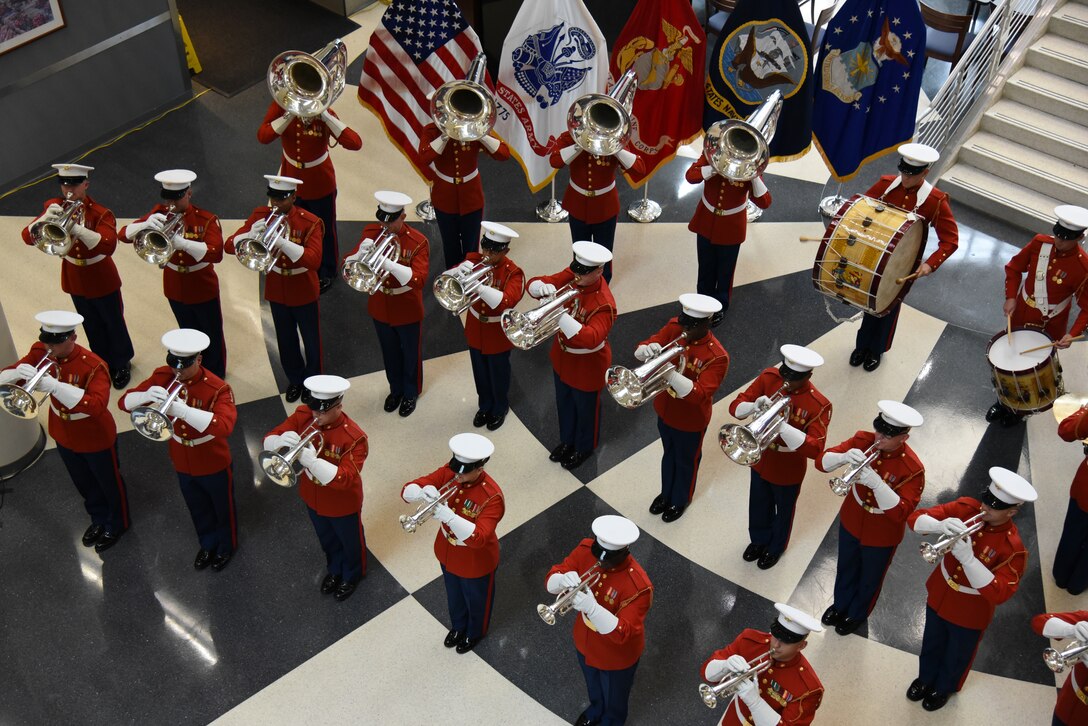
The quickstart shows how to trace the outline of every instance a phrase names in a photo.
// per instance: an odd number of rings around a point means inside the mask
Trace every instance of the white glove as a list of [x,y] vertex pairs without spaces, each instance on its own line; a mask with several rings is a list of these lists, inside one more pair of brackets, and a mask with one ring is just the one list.
[[636,162],[637,158],[635,154],[628,150],[624,149],[619,151],[615,155],[617,160],[625,169],[629,169]]
[[[323,459],[317,458],[315,453],[314,459],[308,464],[302,463],[309,473],[312,479],[321,486],[325,486],[335,478],[338,470],[336,465]],[[306,447],[303,452],[311,451],[310,447]],[[309,460],[308,456],[301,457]]]
[[82,242],[88,250],[92,249],[97,246],[101,238],[100,234],[78,223],[72,226],[71,231],[72,235]]
[[581,578],[579,574],[573,571],[569,571],[564,573],[555,573],[549,577],[547,584],[547,589],[550,594],[558,594],[563,591],[577,586],[581,582]]
[[27,378],[16,369],[7,369],[0,372],[0,384],[12,384],[18,381],[25,380]]
[[133,240],[138,233],[153,226],[151,219],[139,222],[133,222],[126,226],[125,231],[125,235],[130,241]]
[[430,147],[438,154],[442,154],[450,138],[443,134],[430,143]]
[[850,448],[845,454],[848,462],[853,466],[858,466],[863,464],[867,457],[864,451],[857,448]]
[[867,466],[862,468],[858,477],[859,482],[864,486],[870,489],[874,489],[884,483],[882,479],[871,467]]
[[280,435],[281,445],[290,448],[292,448],[298,444],[301,440],[301,436],[295,431],[287,431]]
[[821,461],[821,468],[826,471],[832,471],[848,463],[850,458],[844,453],[829,451],[823,454]]
[[618,618],[612,613],[598,603],[592,594],[584,591],[580,591],[574,596],[572,604],[575,609],[584,614],[599,634],[606,635],[612,632],[618,626]]
[[304,246],[290,241],[285,237],[278,237],[278,247],[279,251],[289,258],[293,262],[297,262],[301,258],[305,251]]
[[[965,561],[961,560],[964,573],[971,586],[976,589],[980,589],[990,584],[993,580],[994,576],[981,561],[974,557],[972,552],[970,558]],[[952,551],[955,557],[955,546]]]
[[700,168],[700,172],[704,181],[709,179],[716,173],[714,168],[709,163]]
[[406,502],[413,503],[418,501],[423,498],[421,487],[417,483],[413,482],[406,485],[402,492],[402,499]]
[[67,408],[74,408],[82,399],[85,393],[84,389],[79,388],[71,384],[56,381],[48,376],[45,376],[54,382],[51,395]]
[[52,394],[56,391],[58,383],[57,379],[48,374],[44,374],[39,380],[37,386],[37,390],[48,394]]
[[497,138],[490,136],[485,136],[479,139],[479,143],[490,153],[493,154],[500,148],[501,142]]
[[1074,634],[1077,640],[1081,641],[1083,643],[1088,643],[1088,621],[1080,621],[1074,625]]
[[773,726],[780,722],[780,717],[766,701],[761,697],[758,685],[755,678],[749,678],[744,680],[737,690],[738,695],[748,708],[752,718],[753,726]]
[[560,329],[567,339],[574,337],[581,331],[583,326],[572,316],[568,313],[564,312],[560,317],[558,323]]
[[884,510],[888,510],[897,506],[900,501],[899,495],[895,493],[887,483],[883,483],[873,488],[874,497],[879,507]]
[[282,116],[270,122],[270,126],[277,135],[281,135],[295,117],[292,113],[288,112]]
[[204,410],[193,406],[188,406],[185,415],[181,418],[191,427],[197,431],[203,433],[208,427],[212,421],[214,416],[213,412]]
[[757,177],[751,181],[751,186],[752,196],[759,197],[767,193],[768,189],[761,177]]
[[779,432],[779,436],[782,440],[785,446],[783,447],[788,451],[796,451],[805,443],[806,435],[803,431],[787,423],[783,423],[780,427]]
[[328,111],[328,110],[321,112],[320,116],[321,120],[327,125],[334,137],[338,138],[340,135],[347,127],[342,121],[334,116]]
[[146,393],[150,400],[157,404],[162,404],[168,396],[168,392],[163,386],[153,385],[146,392]]
[[967,531],[967,527],[963,521],[958,518],[952,517],[940,521],[939,530],[942,534],[950,536],[957,536]]
[[434,510],[434,518],[443,523],[448,524],[457,516],[449,506],[443,503],[436,506]]
[[172,240],[175,248],[187,253],[197,262],[201,261],[205,257],[208,247],[206,243],[198,240],[187,240],[180,234],[176,234]]
[[148,226],[152,226],[157,229],[161,229],[165,225],[167,218],[166,214],[161,212],[151,213],[144,224]]
[[179,399],[175,399],[172,403],[167,412],[167,415],[184,420],[188,414],[190,409],[187,403]]
[[964,564],[975,558],[972,542],[970,537],[963,537],[956,540],[952,547],[951,552],[955,558]]
[[456,268],[458,274],[462,275],[466,274],[474,267],[474,263],[470,261],[466,260],[460,263]]
[[714,682],[720,681],[728,674],[732,672],[728,665],[728,661],[721,659],[713,659],[708,662],[704,672],[704,676],[707,681]]
[[756,398],[754,402],[756,407],[763,408],[769,408],[772,404],[771,398],[765,395],[761,395]]
[[267,223],[264,219],[260,219],[255,221],[248,231],[251,235],[259,237],[267,228]]
[[438,490],[435,486],[428,484],[421,489],[421,493],[424,499],[430,502],[436,501],[440,498],[440,494]]
[[634,354],[635,358],[641,362],[645,362],[651,359],[653,356],[651,349],[649,345],[640,345],[635,349]]
[[554,295],[556,291],[556,287],[550,283],[546,283],[540,280],[533,280],[528,287],[529,294],[534,298],[539,299]]
[[745,419],[752,415],[756,407],[753,402],[744,401],[737,404],[735,414],[738,419]]
[[[648,348],[648,357],[644,360],[649,360],[655,357],[661,353],[663,347],[658,343],[652,342],[643,347]],[[636,355],[637,357],[637,350]]]
[[482,302],[490,308],[495,308],[501,304],[503,299],[503,292],[495,288],[481,284],[476,290]]
[[748,669],[748,662],[741,656],[736,654],[728,657],[725,662],[732,673],[745,673]]
[[14,370],[22,380],[30,380],[37,372],[36,368],[28,363],[21,363],[14,368]]
[[383,258],[380,267],[389,272],[390,275],[395,278],[400,285],[404,286],[408,284],[412,277],[412,268],[393,261],[387,258]]
[[560,150],[560,156],[564,164],[568,164],[583,151],[575,143]]
[[303,467],[308,469],[315,463],[318,458],[317,452],[313,447],[308,445],[301,450],[299,457],[299,461]]
[[45,210],[38,220],[45,220],[54,219],[63,215],[63,208],[60,204],[52,203]]
[[[1082,621],[1075,624],[1068,623],[1056,617],[1051,617],[1045,622],[1042,633],[1044,637],[1055,639],[1075,638],[1083,641],[1088,642],[1088,622]],[[1078,636],[1078,626],[1084,626],[1080,628],[1082,634]]]
[[666,377],[669,385],[678,398],[684,398],[692,392],[694,386],[694,382],[677,371],[672,371]]

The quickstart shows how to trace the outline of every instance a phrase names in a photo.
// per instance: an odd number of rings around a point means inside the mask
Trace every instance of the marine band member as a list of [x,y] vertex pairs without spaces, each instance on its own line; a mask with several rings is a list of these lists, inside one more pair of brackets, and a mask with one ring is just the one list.
[[[1079,724],[1088,723],[1088,651],[1081,654],[1059,691],[1053,715],[1053,726],[1072,726]],[[1074,639],[1083,643],[1088,643],[1088,610],[1059,613],[1048,613],[1037,615],[1032,619],[1031,627],[1037,634],[1053,639]]]
[[[1068,506],[1061,536],[1055,553],[1052,573],[1057,586],[1076,596],[1081,595],[1088,587],[1088,449],[1076,472],[1070,488]],[[1088,407],[1082,407],[1059,423],[1058,434],[1062,439],[1069,442],[1080,441],[1088,437]]]

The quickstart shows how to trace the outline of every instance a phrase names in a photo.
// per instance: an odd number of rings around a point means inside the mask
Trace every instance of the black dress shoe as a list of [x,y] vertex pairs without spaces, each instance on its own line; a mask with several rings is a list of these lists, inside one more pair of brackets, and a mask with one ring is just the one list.
[[760,557],[756,565],[761,569],[766,570],[775,566],[781,557],[781,553],[776,553],[764,552]]
[[582,464],[592,455],[592,451],[588,452],[572,451],[561,461],[561,466],[565,469],[572,470],[578,467]]
[[985,420],[992,423],[1002,418],[1007,410],[1004,405],[999,402],[995,402],[987,411],[985,415]]
[[552,450],[549,456],[549,460],[553,462],[560,462],[566,458],[573,450],[571,446],[561,443]]
[[329,278],[323,278],[319,280],[319,288],[320,294],[324,294],[332,287],[336,280],[333,276]]
[[822,624],[829,626],[837,626],[844,618],[843,614],[836,610],[833,606],[829,606],[825,611],[821,617]]
[[1007,409],[1003,413],[1001,421],[1001,425],[1006,428],[1011,428],[1019,425],[1023,422],[1024,418],[1023,416],[1011,410]]
[[844,636],[854,633],[865,621],[865,619],[857,619],[843,616],[840,621],[835,627],[835,632],[840,635]]
[[871,372],[875,370],[879,367],[882,355],[870,352],[866,353],[865,360],[863,364],[863,369],[868,372]]
[[346,581],[342,581],[336,590],[334,597],[336,601],[341,602],[350,597],[356,589],[356,583]]
[[928,697],[934,693],[933,688],[925,684],[919,679],[915,678],[910,685],[906,693],[907,699],[913,702],[918,702]]
[[285,400],[289,403],[293,403],[300,398],[303,390],[303,386],[296,384],[290,384],[285,393]]
[[455,649],[457,654],[463,654],[472,650],[483,638],[471,638],[465,637],[457,644]]
[[926,696],[922,702],[923,708],[928,711],[936,711],[942,708],[947,702],[950,696],[950,693],[943,693],[937,692],[927,696]]
[[713,313],[711,317],[710,328],[716,328],[720,325],[724,318],[724,310]]
[[417,399],[411,398],[405,398],[400,402],[399,409],[399,417],[408,417],[415,411]]
[[473,427],[478,428],[483,427],[487,422],[489,418],[489,414],[481,410],[476,412],[472,421]]
[[660,515],[665,511],[666,505],[664,495],[657,495],[649,507],[649,512],[653,515]]
[[193,565],[196,570],[203,570],[211,564],[212,554],[209,550],[200,549],[194,561]]
[[502,427],[505,421],[506,413],[498,416],[489,416],[486,428],[490,431],[495,431]]
[[342,581],[341,576],[337,575],[327,574],[323,580],[320,587],[320,592],[323,594],[332,594],[340,585]]
[[742,559],[747,562],[752,562],[758,560],[765,552],[765,546],[759,544],[751,543],[746,548],[742,555]]
[[591,719],[587,717],[588,708],[587,711],[583,711],[575,722],[575,726],[596,726],[600,723],[599,719]]
[[662,520],[667,523],[675,521],[682,517],[686,508],[682,506],[673,506],[669,505],[664,511],[662,515]]
[[866,357],[866,350],[858,348],[853,350],[850,356],[849,361],[850,366],[855,367],[861,366]]
[[226,554],[217,554],[213,559],[211,565],[211,569],[217,572],[222,570],[230,563],[232,556],[231,552]]
[[90,547],[94,545],[104,533],[105,530],[103,525],[92,524],[86,530],[81,539],[83,546]]
[[100,553],[108,549],[117,543],[117,542],[124,533],[124,531],[114,533],[106,531],[101,536],[95,544],[95,551]]
[[450,630],[444,640],[443,645],[447,648],[451,648],[459,644],[464,637],[464,632],[457,630]]
[[126,365],[122,368],[111,372],[111,377],[114,388],[118,390],[125,388],[130,381],[131,376],[130,367]]
[[386,398],[383,405],[384,412],[391,412],[397,409],[401,402],[402,396],[398,394],[394,394],[390,393]]

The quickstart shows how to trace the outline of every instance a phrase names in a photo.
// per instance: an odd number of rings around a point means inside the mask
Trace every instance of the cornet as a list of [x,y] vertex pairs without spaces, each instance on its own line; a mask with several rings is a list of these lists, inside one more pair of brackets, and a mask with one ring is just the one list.
[[729,700],[736,696],[743,682],[758,675],[771,666],[772,662],[773,649],[748,662],[748,669],[741,673],[730,673],[713,686],[706,684],[700,684],[698,691],[702,702],[709,708],[715,708],[720,700]]
[[456,315],[463,313],[479,299],[478,288],[482,286],[490,286],[492,281],[493,265],[479,262],[464,274],[459,273],[456,268],[445,272],[436,277],[433,286],[433,291],[436,299],[442,307]]
[[323,448],[324,440],[318,428],[311,424],[306,430],[305,434],[294,447],[280,447],[275,451],[262,451],[258,457],[258,462],[261,468],[273,483],[286,488],[295,486],[301,469],[301,465],[296,466],[297,461],[303,449],[316,439],[315,449],[319,451]]
[[78,220],[78,215],[82,213],[83,203],[78,200],[72,201],[72,192],[68,191],[63,205],[61,214],[55,217],[42,219],[33,223],[29,229],[29,233],[36,247],[44,253],[55,256],[67,256],[75,242],[75,238],[71,235],[71,230]]
[[783,423],[788,420],[790,413],[790,400],[786,391],[786,386],[782,386],[770,399],[770,404],[758,407],[754,412],[756,416],[753,421],[745,425],[732,423],[723,425],[719,432],[719,443],[722,450],[731,460],[744,466],[752,466],[759,461],[763,453],[777,437]]
[[238,260],[246,267],[251,270],[266,274],[271,271],[279,256],[278,241],[287,228],[287,216],[274,210],[273,209],[265,220],[265,228],[258,236],[251,232],[240,236],[235,239],[235,253]]
[[379,290],[390,273],[381,265],[383,260],[396,261],[399,257],[401,251],[397,235],[387,229],[383,229],[371,247],[360,259],[345,261],[342,267],[341,274],[346,283],[355,290],[368,294],[373,294]]
[[606,385],[609,392],[620,406],[630,409],[634,409],[653,399],[668,387],[668,377],[671,373],[682,371],[686,363],[683,343],[687,334],[682,334],[665,346],[656,356],[632,370],[621,366],[612,366],[606,372]]
[[133,247],[138,256],[146,262],[161,267],[165,266],[174,252],[173,237],[184,229],[184,212],[175,212],[173,203],[167,210],[166,219],[161,227],[157,228],[153,226],[142,229],[133,237]]
[[611,156],[622,150],[629,140],[633,99],[637,86],[637,75],[633,68],[625,72],[607,94],[594,93],[586,94],[575,101],[568,110],[567,124],[570,135],[577,146],[588,153],[598,156]]
[[769,145],[774,136],[782,104],[782,93],[775,90],[746,120],[732,119],[717,121],[707,129],[704,144],[707,159],[718,174],[735,181],[749,181],[760,175],[766,167],[770,159]]
[[514,346],[523,350],[528,350],[554,335],[559,329],[559,320],[580,293],[579,289],[572,283],[557,290],[555,294],[542,299],[541,304],[533,310],[523,313],[513,309],[505,310],[500,319],[500,325],[504,333]]
[[552,605],[541,604],[537,606],[537,613],[546,624],[555,625],[557,616],[564,616],[572,609],[574,596],[580,592],[588,592],[599,579],[601,574],[601,562],[596,562],[581,576],[581,580],[577,586],[563,590]]
[[836,476],[829,480],[829,485],[832,492],[838,496],[845,496],[853,485],[863,469],[871,464],[879,455],[879,451],[875,442],[864,452],[865,458],[862,463],[848,467],[842,476]]
[[1088,652],[1088,642],[1075,641],[1063,650],[1059,651],[1053,648],[1048,648],[1044,650],[1043,655],[1044,662],[1049,669],[1056,673],[1062,673],[1072,664],[1079,659],[1086,652]]
[[433,517],[438,506],[447,502],[458,490],[456,477],[449,480],[441,489],[438,499],[425,502],[418,507],[415,513],[411,515],[401,515],[398,520],[405,532],[412,533]]
[[488,134],[496,123],[497,109],[493,96],[484,84],[486,69],[486,56],[480,52],[473,61],[464,80],[455,80],[443,84],[433,95],[430,104],[430,114],[434,122],[444,135],[456,141],[465,142],[477,141]]
[[173,427],[176,417],[170,417],[167,413],[175,400],[187,401],[187,390],[180,380],[176,373],[168,389],[167,398],[158,406],[147,405],[137,406],[131,413],[131,422],[136,431],[148,439],[161,442],[169,440],[173,434]]
[[13,383],[0,384],[0,404],[7,413],[22,419],[31,419],[37,416],[41,402],[33,395],[41,379],[58,366],[51,358],[51,350],[47,352],[38,363],[35,374],[21,385],[17,385]]
[[969,537],[983,528],[986,523],[981,519],[984,513],[980,512],[964,522],[967,528],[964,532],[958,535],[944,535],[935,542],[922,542],[918,548],[924,560],[930,564],[936,564],[950,551],[957,541]]

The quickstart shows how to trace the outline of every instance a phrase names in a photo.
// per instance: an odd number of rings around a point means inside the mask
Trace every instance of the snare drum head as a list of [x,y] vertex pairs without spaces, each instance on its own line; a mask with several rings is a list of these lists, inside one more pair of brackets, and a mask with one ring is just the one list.
[[1031,370],[1052,356],[1054,350],[1048,347],[1025,354],[1020,352],[1041,346],[1048,346],[1053,342],[1047,335],[1039,331],[1022,329],[1012,331],[1011,344],[1008,333],[1001,333],[992,340],[987,351],[987,356],[992,366],[1000,370],[1013,372]]

